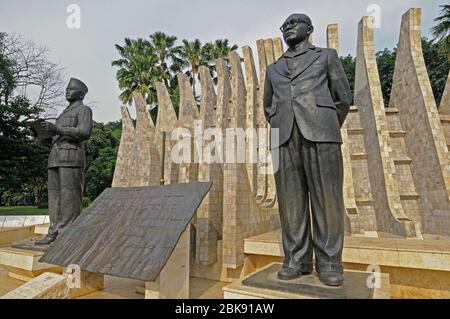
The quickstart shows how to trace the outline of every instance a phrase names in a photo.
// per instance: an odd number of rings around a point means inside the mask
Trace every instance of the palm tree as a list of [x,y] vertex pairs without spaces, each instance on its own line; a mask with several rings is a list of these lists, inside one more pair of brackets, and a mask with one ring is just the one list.
[[150,35],[151,43],[154,49],[155,54],[158,58],[158,66],[160,69],[162,75],[163,75],[166,86],[170,86],[170,82],[176,73],[180,72],[183,61],[179,57],[181,51],[181,47],[176,45],[177,36],[169,36],[163,32],[159,31]]
[[170,92],[176,110],[178,106],[179,96],[176,74],[183,71],[188,75],[196,98],[196,88],[199,66],[204,65],[209,67],[213,79],[217,84],[217,79],[215,75],[215,59],[222,58],[227,59],[228,53],[237,49],[236,45],[230,46],[227,39],[221,39],[209,42],[204,45],[197,39],[193,41],[183,40],[181,46],[176,45],[177,37],[168,35],[160,31],[149,35],[150,40],[125,38],[125,42],[123,46],[116,44],[116,48],[119,52],[120,58],[112,62],[112,66],[118,67],[116,76],[119,83],[119,87],[122,91],[119,97],[123,103],[132,104],[132,92],[139,92],[143,94],[148,104],[153,106],[157,105],[156,84],[163,81]]
[[197,39],[193,41],[189,41],[185,39],[182,42],[183,44],[179,55],[183,62],[182,66],[186,69],[185,73],[189,76],[190,80],[193,90],[194,96],[196,96],[195,91],[196,79],[198,76],[198,70],[201,65],[208,65],[208,61],[206,58],[202,49],[203,48],[201,42]]
[[227,39],[219,39],[214,41],[214,47],[215,59],[224,57],[226,58],[231,51],[234,51],[239,47],[236,45],[229,46],[229,40]]
[[158,58],[153,47],[149,41],[139,38],[135,40],[133,39],[125,38],[125,45],[115,45],[119,53],[121,58],[112,62],[112,66],[120,68],[115,75],[119,83],[119,87],[122,91],[119,97],[123,103],[132,104],[132,92],[139,92],[143,94],[148,104],[154,104],[157,102],[156,95],[156,83],[165,77],[158,67]]
[[229,67],[228,60],[228,54],[232,51],[234,51],[239,47],[236,45],[229,46],[229,39],[219,39],[212,42],[207,42],[203,47],[203,53],[205,58],[208,62],[208,66],[210,70],[210,72],[215,84],[217,84],[217,79],[215,67],[215,60],[221,58],[225,60]]
[[443,47],[447,54],[449,61],[450,59],[450,5],[440,5],[441,10],[440,11],[440,15],[433,20],[438,23],[432,28],[432,32],[435,41],[442,43]]

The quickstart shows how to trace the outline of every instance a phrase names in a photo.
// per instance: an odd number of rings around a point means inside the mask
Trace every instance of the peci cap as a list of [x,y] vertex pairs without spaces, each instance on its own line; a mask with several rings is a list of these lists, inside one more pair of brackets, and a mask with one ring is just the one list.
[[84,96],[85,95],[86,95],[88,91],[88,88],[85,83],[78,79],[74,78],[70,78],[69,85],[71,85],[75,86],[81,90]]

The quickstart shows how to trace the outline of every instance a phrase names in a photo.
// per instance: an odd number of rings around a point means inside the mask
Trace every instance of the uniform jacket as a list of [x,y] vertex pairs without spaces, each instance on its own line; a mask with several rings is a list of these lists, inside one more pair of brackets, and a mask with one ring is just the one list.
[[48,168],[61,167],[76,167],[85,168],[85,153],[84,142],[89,139],[93,127],[92,110],[79,101],[64,110],[62,114],[57,119],[55,123],[57,130],[57,135],[53,138],[53,142],[48,161]]
[[[340,129],[348,113],[352,101],[349,83],[337,53],[335,49],[320,48],[308,43],[298,52],[286,51],[280,59],[267,67],[265,83],[264,104],[264,114],[271,127],[279,129],[279,142],[272,140],[271,147],[274,148],[286,142],[290,137],[295,119],[298,126],[304,138],[314,142],[333,142],[342,143]],[[299,59],[297,68],[290,73],[285,60],[289,58]]]

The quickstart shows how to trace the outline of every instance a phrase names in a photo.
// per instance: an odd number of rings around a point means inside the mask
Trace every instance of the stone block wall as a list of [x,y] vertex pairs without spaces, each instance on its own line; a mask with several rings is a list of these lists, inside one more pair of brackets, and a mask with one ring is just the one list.
[[[450,171],[447,145],[450,145],[450,87],[449,80],[438,112],[424,64],[420,41],[420,9],[412,9],[403,15],[391,99],[388,108],[384,106],[374,48],[374,35],[369,16],[362,18],[358,26],[357,59],[354,104],[342,129],[344,168],[344,197],[346,209],[346,234],[352,236],[394,236],[408,238],[426,238],[446,237],[450,236]],[[262,106],[266,68],[284,53],[281,38],[257,40],[257,63],[250,47],[245,45],[242,50],[243,61],[237,52],[232,52],[225,63],[224,59],[215,60],[218,83],[214,85],[208,68],[203,66],[199,69],[201,93],[199,102],[195,99],[188,78],[184,75],[178,75],[180,94],[180,114],[176,115],[166,87],[163,83],[158,84],[158,117],[155,126],[146,109],[142,96],[135,96],[137,118],[135,127],[126,107],[122,107],[123,131],[118,154],[113,186],[120,187],[158,184],[161,172],[162,132],[166,132],[164,178],[166,184],[199,181],[213,181],[213,186],[198,209],[191,226],[191,267],[195,276],[226,280],[239,275],[244,262],[243,239],[280,227],[273,176],[260,173],[266,164],[249,162],[255,149],[261,151],[260,146],[247,135],[245,149],[246,161],[242,163],[205,162],[176,164],[169,159],[174,143],[170,138],[171,132],[179,126],[192,132],[215,128],[224,133],[235,127],[265,129],[268,138],[268,126],[264,116]],[[338,25],[334,24],[327,27],[327,46],[339,50]],[[210,140],[191,141],[192,154],[203,152],[210,144]],[[218,149],[216,154],[223,154],[224,149]]]

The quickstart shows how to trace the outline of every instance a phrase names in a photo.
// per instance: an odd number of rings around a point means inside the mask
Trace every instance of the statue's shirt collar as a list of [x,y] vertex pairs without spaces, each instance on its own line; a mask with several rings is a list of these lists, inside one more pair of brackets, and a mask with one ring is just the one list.
[[311,50],[315,49],[315,46],[308,41],[306,41],[301,44],[301,45],[294,49],[289,48],[283,55],[286,58],[292,58],[297,56],[303,54],[308,51]]

